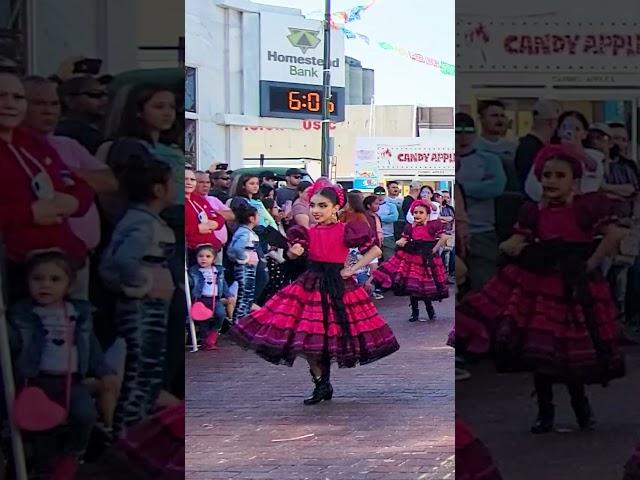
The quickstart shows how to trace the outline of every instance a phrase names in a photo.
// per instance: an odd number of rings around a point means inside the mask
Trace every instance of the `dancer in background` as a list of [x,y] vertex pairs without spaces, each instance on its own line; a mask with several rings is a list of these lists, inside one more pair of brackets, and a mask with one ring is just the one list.
[[[552,144],[542,149],[535,160],[534,171],[543,189],[543,200],[538,203],[527,203],[522,207],[514,235],[500,246],[502,252],[513,259],[480,290],[466,296],[456,311],[456,344],[473,353],[488,352],[493,344],[499,368],[510,371],[524,367],[534,371],[534,385],[538,403],[538,416],[530,432],[537,434],[551,432],[554,422],[553,383],[561,383],[567,386],[580,429],[590,429],[595,422],[585,391],[586,384],[605,384],[625,374],[624,360],[618,345],[617,313],[608,285],[599,268],[604,258],[617,250],[623,233],[611,223],[609,203],[604,195],[595,193],[582,195],[576,194],[582,175],[584,162],[574,148]],[[604,234],[603,240],[594,248],[595,236]]]
[[391,289],[398,295],[406,295],[410,296],[411,313],[410,322],[419,321],[419,302],[424,301],[430,321],[435,320],[436,314],[432,302],[448,298],[447,275],[439,251],[446,243],[447,236],[443,234],[444,224],[439,221],[428,221],[431,208],[430,202],[422,200],[416,200],[409,210],[414,222],[406,227],[401,239],[396,242],[399,248],[392,258],[380,265],[373,275],[373,283],[384,289]]
[[[260,309],[239,320],[231,332],[236,341],[245,348],[249,348],[271,363],[292,366],[296,357],[301,356],[307,360],[315,387],[311,396],[303,401],[307,406],[333,398],[333,388],[330,382],[331,363],[336,362],[338,366],[348,368],[373,362],[398,350],[399,346],[390,328],[379,315],[366,291],[357,285],[352,277],[357,270],[368,264],[381,254],[380,248],[374,246],[374,234],[366,221],[346,223],[337,222],[337,213],[344,204],[344,191],[325,180],[318,180],[311,192],[310,212],[317,224],[310,228],[294,227],[289,230],[289,258],[308,257],[308,269],[295,282],[278,293]],[[349,250],[352,246],[359,248],[363,256],[353,267],[344,268]]]

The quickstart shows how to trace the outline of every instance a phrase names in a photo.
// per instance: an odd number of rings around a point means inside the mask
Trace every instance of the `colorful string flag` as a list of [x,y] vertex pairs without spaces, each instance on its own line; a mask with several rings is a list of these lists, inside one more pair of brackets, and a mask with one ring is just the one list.
[[378,0],[372,0],[369,4],[365,5],[358,5],[347,10],[332,13],[332,17],[335,17],[340,20],[345,24],[360,20],[361,20],[361,14],[376,4]]
[[331,23],[332,27],[342,32],[347,39],[358,39],[370,46],[372,42],[385,51],[392,51],[406,58],[439,69],[442,75],[455,76],[455,65],[445,62],[412,50],[397,46],[385,41],[371,39],[370,37],[338,25],[332,21]]
[[350,30],[346,29],[345,27],[341,27],[340,29],[343,33],[347,39],[354,39],[356,38],[356,34]]
[[361,20],[361,14],[369,9],[377,3],[377,0],[372,0],[368,5],[358,5],[347,10],[332,13],[330,21],[330,26],[335,29],[341,31],[345,37],[350,40],[356,39],[360,40],[369,45],[373,42],[380,48],[387,51],[392,51],[404,57],[426,65],[438,68],[442,75],[455,76],[455,65],[450,64],[408,49],[396,46],[386,41],[374,41],[369,36],[356,32],[345,26],[346,24]]

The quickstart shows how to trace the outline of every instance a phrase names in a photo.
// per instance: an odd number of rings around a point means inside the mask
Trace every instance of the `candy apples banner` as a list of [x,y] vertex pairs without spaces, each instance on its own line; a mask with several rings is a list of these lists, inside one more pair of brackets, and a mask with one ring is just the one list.
[[580,73],[591,71],[603,72],[636,73],[640,72],[640,23],[609,22],[595,21],[555,22],[551,19],[547,20],[536,20],[528,19],[496,22],[484,21],[476,18],[457,22],[456,30],[457,42],[462,48],[458,49],[457,65],[460,70],[490,70],[528,72],[545,71],[578,73],[575,66],[581,65]]

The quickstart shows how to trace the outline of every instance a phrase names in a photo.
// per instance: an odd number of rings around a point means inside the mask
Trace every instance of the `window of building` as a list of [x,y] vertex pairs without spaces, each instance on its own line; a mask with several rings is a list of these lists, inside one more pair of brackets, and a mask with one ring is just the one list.
[[185,69],[185,111],[192,113],[197,113],[197,81],[196,68],[186,66]]
[[194,168],[197,168],[197,120],[190,118],[185,118],[185,146],[184,148],[186,163]]

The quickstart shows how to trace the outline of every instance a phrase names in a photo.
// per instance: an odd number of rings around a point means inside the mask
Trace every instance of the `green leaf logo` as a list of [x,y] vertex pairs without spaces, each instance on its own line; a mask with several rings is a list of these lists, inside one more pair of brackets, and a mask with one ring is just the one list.
[[319,30],[312,30],[296,28],[289,28],[290,33],[287,38],[293,46],[301,49],[302,53],[306,53],[308,50],[316,48],[319,44],[321,40],[318,38]]

